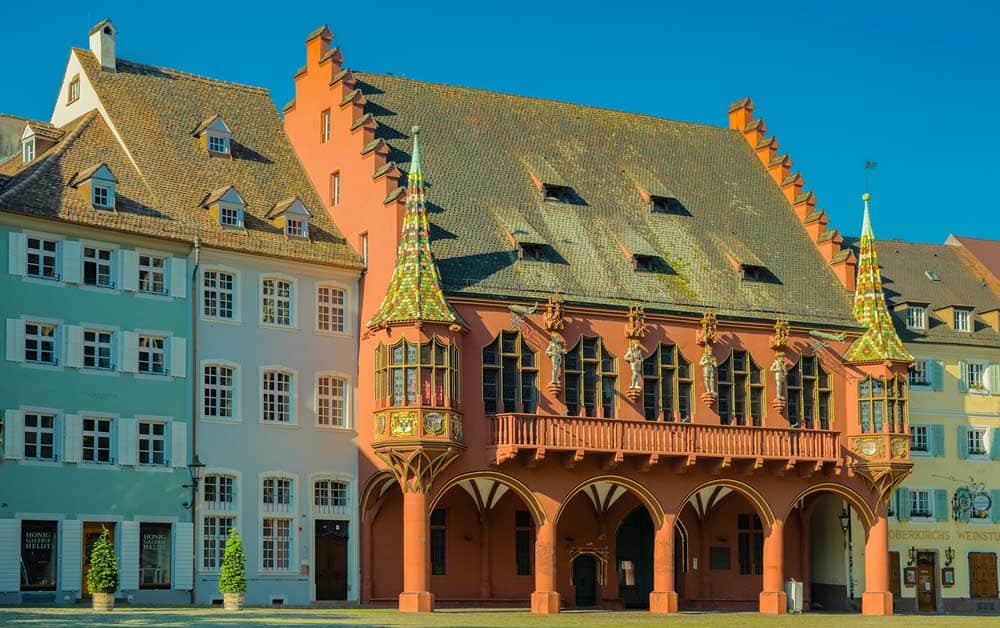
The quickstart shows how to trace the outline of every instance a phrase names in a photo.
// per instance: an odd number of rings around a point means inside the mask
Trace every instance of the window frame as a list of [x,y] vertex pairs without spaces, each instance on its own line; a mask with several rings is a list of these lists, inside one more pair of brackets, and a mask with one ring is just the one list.
[[[117,339],[117,330],[112,328],[86,325],[81,325],[82,348],[81,369],[105,372],[114,372],[117,368],[115,362]],[[107,350],[107,366],[101,366],[100,350],[104,346]],[[89,357],[95,362],[88,365],[87,348],[93,348],[93,355]],[[109,337],[106,344],[99,341],[99,336],[105,334]],[[91,341],[87,339],[87,334],[95,334],[95,340]]]
[[[117,416],[98,413],[80,412],[80,459],[79,464],[105,467],[118,464],[117,453],[117,442],[118,420]],[[99,460],[99,453],[101,449],[98,445],[97,440],[101,433],[106,433],[107,442],[107,461]],[[95,441],[92,447],[94,459],[88,459],[86,441],[89,433]],[[99,423],[106,423],[108,428],[106,432],[101,431],[97,429]],[[86,425],[88,420],[94,422],[94,429],[87,430]]]
[[[932,360],[926,358],[914,357],[914,367],[910,371],[908,377],[908,384],[910,388],[929,389],[933,387],[932,374]],[[923,376],[923,379],[917,381],[915,378],[918,374]]]
[[[925,488],[909,488],[909,497],[910,501],[909,518],[911,521],[915,520],[918,522],[932,522],[936,520],[934,497],[934,490]],[[919,511],[914,508],[914,505],[917,501],[917,496],[922,494],[926,497],[927,511]]]
[[290,237],[301,238],[308,238],[309,232],[309,228],[308,217],[301,217],[297,218],[285,217],[285,234]]
[[[966,368],[967,378],[966,383],[968,392],[972,394],[988,395],[990,391],[986,386],[986,376],[990,363],[983,360],[966,360]],[[978,384],[973,383],[973,374],[974,366],[978,373]]]
[[342,183],[341,172],[338,170],[331,173],[330,178],[330,198],[332,207],[340,204],[342,197]]
[[[206,359],[199,362],[199,419],[206,421],[225,423],[239,423],[243,421],[240,412],[241,384],[241,369],[239,364],[231,361],[212,359]],[[223,368],[232,371],[231,399],[230,400],[231,416],[212,415],[206,414],[207,388],[206,377],[208,368]],[[225,389],[217,384],[213,384],[215,388]]]
[[[729,354],[718,366],[716,370],[717,410],[721,426],[761,427],[766,419],[766,401],[767,389],[764,369],[758,364],[748,349],[731,349]],[[737,371],[735,367],[737,354],[745,354],[746,369]],[[741,424],[736,408],[741,391],[743,395],[744,410]],[[737,377],[745,378],[742,391],[737,390],[738,382]],[[753,416],[754,404],[758,405],[759,418]],[[753,383],[754,366],[758,377],[758,383]],[[759,391],[759,397],[755,400],[754,391]],[[724,403],[724,394],[729,394]],[[728,378],[724,378],[728,368]],[[724,413],[724,405],[729,409]]]
[[[21,319],[23,334],[23,352],[22,356],[25,363],[32,366],[57,367],[62,366],[62,328],[62,324],[48,319],[35,318]],[[35,350],[36,359],[30,359],[28,343],[30,339],[37,343]],[[51,355],[51,360],[42,360],[41,356],[46,353],[45,344],[50,344],[48,351]],[[43,328],[52,328],[51,336],[41,335]],[[27,327],[34,326],[38,328],[38,332],[30,335]]]
[[22,164],[30,164],[36,158],[36,144],[34,135],[31,136],[22,140]]
[[[428,548],[431,576],[447,576],[448,550],[447,534],[448,520],[448,508],[439,508],[434,509],[429,515],[428,536]],[[439,512],[444,522],[436,522],[435,517]]]
[[81,88],[80,81],[80,75],[76,74],[71,79],[67,87],[67,94],[66,107],[74,103],[80,99]]
[[[933,456],[931,441],[932,437],[932,429],[930,425],[926,424],[910,424],[910,450],[911,456],[915,455],[920,456]],[[923,439],[923,448],[918,448],[917,442]],[[922,434],[922,438],[917,438],[918,434]]]
[[[62,451],[61,434],[64,429],[63,425],[64,415],[60,412],[52,409],[30,408],[22,407],[22,459],[26,461],[46,463],[56,463],[60,461]],[[34,432],[37,436],[34,445],[36,453],[45,445],[41,443],[40,435],[49,433],[52,437],[52,457],[42,457],[38,455],[28,456],[28,448],[29,444],[27,436],[29,431]],[[52,427],[34,426],[28,426],[28,415],[39,418],[39,425],[42,417],[52,417]]]
[[[690,423],[693,419],[695,406],[694,393],[694,381],[691,361],[685,358],[679,347],[675,344],[661,341],[642,362],[642,401],[643,417],[646,421]],[[669,372],[670,390],[670,409],[664,407],[664,371]],[[650,417],[648,404],[650,396],[646,386],[653,382],[654,416]],[[682,391],[686,388],[687,407],[685,412],[682,406]],[[670,353],[671,362],[663,362],[664,351]],[[687,373],[686,377],[679,376],[685,369]]]
[[[171,336],[161,333],[155,333],[136,330],[137,343],[136,374],[141,376],[164,377],[170,376],[169,362],[170,358],[169,352]],[[161,339],[163,347],[150,346],[143,347],[143,339],[155,341]],[[160,355],[160,370],[153,370],[156,355]],[[148,355],[146,362],[149,370],[143,370],[143,363],[142,356],[144,352]]]
[[[136,418],[136,465],[141,467],[154,468],[164,468],[170,465],[170,460],[167,449],[172,445],[170,437],[170,422],[148,418]],[[162,443],[161,452],[161,461],[157,463],[152,461],[154,450],[153,446],[156,441]],[[145,436],[142,431],[144,425],[152,426],[158,426],[162,428],[162,434],[156,435],[152,431]],[[150,462],[142,462],[144,440],[148,441],[149,447]]]
[[[602,337],[581,335],[573,348],[569,349],[563,359],[563,374],[567,415],[594,418],[616,418],[618,406],[618,357],[609,350]],[[594,414],[588,414],[587,403],[587,365],[596,363],[597,367],[595,371]],[[604,403],[605,381],[611,381],[612,395],[609,414]],[[595,358],[586,357],[585,342],[597,341]],[[570,379],[572,375],[577,381],[575,386],[577,399],[571,401],[570,396],[571,392]],[[605,360],[611,360],[611,369],[605,369]],[[578,368],[571,368],[571,360],[577,360]],[[575,406],[576,412],[570,411]],[[573,352],[578,355],[572,357]]]
[[331,137],[332,117],[331,108],[321,111],[320,134],[320,143],[328,143]]
[[[317,334],[340,336],[350,336],[347,324],[348,320],[349,289],[341,283],[332,281],[315,282],[314,289],[314,330]],[[321,300],[320,292],[325,289],[329,290],[332,297],[336,291],[340,293],[341,301],[339,305],[339,311],[340,325],[339,329],[334,328],[324,329],[321,325],[323,307],[330,307],[329,319],[333,322],[336,318],[337,303],[325,303]]]
[[[261,327],[290,330],[298,330],[298,309],[297,305],[298,293],[298,283],[295,278],[287,275],[271,273],[260,276],[258,283],[258,322]],[[288,324],[279,323],[279,307],[281,303],[286,303],[288,311]],[[274,300],[273,306],[274,322],[266,321],[266,303],[269,298]],[[280,283],[288,283],[288,297],[281,297],[278,292]],[[273,295],[266,295],[266,287],[268,282],[273,282]]]
[[[208,265],[202,268],[200,273],[199,292],[200,303],[199,308],[199,317],[204,321],[241,324],[241,311],[240,288],[241,274],[237,269],[226,266]],[[218,316],[219,306],[219,294],[226,294],[230,294],[232,317],[229,318]],[[216,314],[206,314],[206,309],[208,302],[207,294],[210,290],[216,294],[215,299]],[[220,275],[228,275],[232,277],[232,288],[227,290],[219,287],[218,283]],[[216,285],[209,289],[206,285],[209,273],[214,273]]]
[[[267,365],[259,367],[258,388],[259,422],[264,425],[284,427],[298,427],[299,423],[297,419],[298,405],[297,387],[298,383],[298,371],[282,365]],[[288,376],[288,421],[282,421],[274,419],[270,420],[266,419],[267,411],[267,402],[265,398],[267,391],[265,385],[267,376],[272,373]]]
[[[88,241],[80,241],[80,260],[81,264],[80,285],[92,289],[116,289],[117,246]],[[94,264],[95,281],[92,283],[87,280],[87,270],[88,264]],[[102,284],[100,280],[102,266],[106,267],[107,280]],[[100,253],[107,253],[107,260],[100,260]],[[98,257],[88,256],[88,250],[92,251]]]
[[115,188],[113,183],[109,182],[99,182],[96,180],[92,180],[91,185],[91,189],[92,203],[94,207],[102,209],[113,209],[115,206]]
[[[862,433],[887,433],[882,428],[888,423],[889,428],[888,433],[906,433],[906,426],[909,422],[909,391],[908,375],[902,377],[897,375],[883,379],[869,375],[858,382],[857,397],[859,424]],[[876,392],[876,381],[881,387],[881,393]],[[882,426],[876,425],[876,414],[881,415],[877,417]],[[880,409],[880,413],[875,412],[876,408]]]
[[[314,520],[328,518],[350,520],[352,515],[353,493],[353,478],[347,475],[334,473],[314,473],[309,476],[309,497],[310,511]],[[331,491],[328,496],[330,504],[321,504],[317,501],[319,485],[323,483],[329,483]],[[343,486],[342,501],[340,505],[333,503],[335,494],[332,490],[335,483]]]
[[[797,422],[792,426],[807,429],[831,430],[834,426],[834,399],[833,378],[817,355],[800,355],[798,361],[786,371],[785,392],[787,407],[786,412],[790,425],[793,417],[793,406],[795,409]],[[806,367],[812,360],[812,373],[808,375]],[[812,411],[812,416],[807,418],[806,413],[809,407]],[[825,420],[823,414],[824,402],[826,407]],[[805,396],[807,390],[811,391],[810,397]],[[826,386],[821,385],[825,378]]]
[[[927,321],[927,310],[926,306],[909,304],[907,306],[905,319],[906,323],[906,328],[912,330],[925,330],[928,328]],[[918,320],[914,321],[915,317]]]
[[[198,556],[197,573],[215,574],[220,572],[225,543],[228,533],[226,529],[219,537],[218,526],[218,519],[232,519],[231,527],[241,530],[242,508],[241,500],[242,482],[242,473],[234,469],[219,467],[205,467],[203,478],[203,482],[207,483],[209,477],[222,476],[233,479],[233,501],[231,507],[219,508],[217,505],[225,502],[209,502],[205,500],[206,490],[201,490],[199,496],[200,503],[199,514],[200,529],[196,535]],[[205,559],[208,546],[206,542],[205,526],[209,518],[215,520],[216,534],[211,540],[217,544],[215,550],[216,565],[212,567],[205,567]]]
[[[260,474],[258,480],[258,572],[262,574],[285,574],[296,573],[298,566],[297,530],[296,527],[300,509],[299,498],[299,475],[281,471],[267,471]],[[269,540],[264,533],[264,526],[267,521],[287,523],[288,527],[287,547],[288,563],[286,568],[280,569],[275,566],[266,567],[265,544]],[[268,481],[289,481],[288,504],[286,508],[277,508],[282,505],[275,500],[273,509],[268,509],[268,503],[265,499]],[[272,548],[273,558],[276,560],[278,554],[276,546]],[[277,498],[280,492],[272,488],[272,494]],[[279,538],[274,533],[273,538]]]
[[974,323],[972,310],[967,309],[953,308],[953,331],[960,333],[972,333],[974,330]]
[[[459,375],[461,357],[460,350],[457,346],[444,342],[439,336],[434,336],[423,342],[411,342],[404,337],[389,345],[381,343],[376,347],[375,364],[376,383],[374,392],[378,409],[389,407],[415,407],[458,408],[461,400],[461,385]],[[429,372],[430,398],[427,404],[421,388],[425,372]],[[431,346],[429,361],[424,361],[425,356],[422,346]],[[437,364],[438,346],[443,350],[443,364]],[[401,350],[402,361],[395,362],[396,350]],[[398,382],[400,398],[395,398]],[[397,381],[396,373],[401,374]]]
[[[991,428],[983,426],[968,425],[966,433],[968,457],[974,460],[986,460],[990,459],[992,447],[995,445],[990,442],[991,438]],[[973,450],[973,445],[974,441],[978,441],[982,448]]]
[[[501,330],[492,341],[481,349],[483,375],[482,386],[485,413],[491,416],[500,414],[519,413],[533,414],[537,412],[539,399],[539,355],[543,352],[533,348],[520,331]],[[506,367],[504,363],[511,359],[515,360],[514,390],[513,408],[507,408],[504,391]],[[488,401],[487,372],[494,373],[495,380],[493,384],[495,390],[494,407],[491,413]],[[496,361],[488,365],[486,353],[495,346]],[[504,350],[506,337],[513,337],[514,352]],[[534,393],[529,405],[525,403],[525,393],[528,389]],[[530,365],[525,366],[525,358],[530,353]],[[530,378],[525,378],[526,373]]]
[[[168,272],[169,256],[138,250],[136,252],[137,274],[137,292],[148,295],[168,296],[169,292]],[[156,274],[159,274],[162,287],[160,291],[155,291],[156,279]],[[143,274],[147,273],[147,283],[152,287],[148,288],[144,288]],[[162,265],[158,270],[154,264],[155,260],[162,260]],[[147,262],[143,263],[145,257]]]
[[[349,418],[351,398],[350,394],[351,382],[347,374],[337,371],[320,371],[315,374],[314,397],[315,419],[314,423],[316,428],[335,430],[352,430],[352,423]],[[341,410],[340,424],[328,423],[321,422],[321,411],[324,395],[321,394],[321,385],[323,380],[328,378],[340,382],[341,388],[340,404]],[[331,401],[335,400],[335,395],[329,395]]]
[[[46,281],[54,281],[58,282],[62,280],[62,238],[45,235],[25,233],[25,256],[24,275],[28,278]],[[31,272],[31,255],[35,255],[39,258],[35,264],[39,270],[36,274]],[[46,275],[45,270],[49,267],[45,262],[51,259],[51,275]],[[32,240],[36,240],[41,248],[33,248],[31,244]],[[53,244],[53,251],[45,250],[45,244]]]
[[[226,136],[209,132],[210,133],[206,133],[206,149],[210,154],[219,155],[230,155],[230,141]],[[213,141],[217,144],[217,148],[213,148]]]

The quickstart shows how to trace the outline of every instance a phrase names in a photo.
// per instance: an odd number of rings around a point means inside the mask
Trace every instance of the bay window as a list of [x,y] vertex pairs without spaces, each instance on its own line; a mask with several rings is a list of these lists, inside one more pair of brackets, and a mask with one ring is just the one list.
[[418,405],[445,407],[455,407],[458,401],[459,391],[458,373],[459,361],[458,349],[437,339],[422,343],[415,343],[402,339],[391,346],[379,345],[376,349],[376,395],[382,404],[395,406]]

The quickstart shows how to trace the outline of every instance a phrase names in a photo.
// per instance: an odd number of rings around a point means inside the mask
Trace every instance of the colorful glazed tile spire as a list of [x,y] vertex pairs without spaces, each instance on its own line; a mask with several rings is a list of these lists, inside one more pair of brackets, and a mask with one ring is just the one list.
[[864,206],[864,215],[857,272],[857,279],[853,313],[856,320],[868,330],[852,344],[845,356],[846,362],[879,362],[888,360],[908,363],[913,361],[913,357],[907,352],[897,334],[885,300],[875,244],[875,239],[871,224],[869,208],[870,195],[866,192],[863,196]]
[[450,306],[444,296],[438,272],[430,246],[429,226],[425,203],[425,192],[419,144],[419,127],[413,127],[413,149],[407,184],[406,211],[403,221],[401,239],[398,247],[395,267],[384,299],[379,310],[368,323],[368,327],[372,328],[412,322],[432,322],[464,325],[458,315]]

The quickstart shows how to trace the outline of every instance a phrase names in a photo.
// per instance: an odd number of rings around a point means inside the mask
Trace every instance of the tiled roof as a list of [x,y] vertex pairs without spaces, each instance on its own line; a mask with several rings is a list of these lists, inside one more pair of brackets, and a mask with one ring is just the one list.
[[1000,240],[990,240],[951,235],[946,244],[958,244],[965,248],[979,263],[991,273],[998,282],[1000,282]]
[[[976,313],[1000,307],[1000,294],[996,291],[962,251],[953,246],[904,242],[896,240],[884,240],[878,242],[879,260],[882,269],[883,289],[892,312],[898,334],[904,342],[927,342],[981,345],[1000,347],[1000,335],[980,320],[975,322],[975,330],[971,333],[954,332],[949,321],[942,321],[933,314],[933,310],[952,305],[966,304],[973,306]],[[906,302],[929,303],[927,322],[929,329],[922,331],[906,330],[905,309],[896,311],[893,307]],[[858,239],[844,239],[857,253]],[[925,275],[926,271],[933,271],[939,280],[934,282]]]
[[[23,168],[12,160],[0,166],[0,174],[14,174],[0,192],[0,209],[191,242],[197,234],[205,246],[360,269],[363,263],[328,216],[284,133],[282,122],[267,91],[119,59],[116,72],[101,71],[99,62],[89,50],[73,49],[130,154],[126,154],[98,113],[91,113],[63,128],[67,133],[60,142]],[[118,180],[116,212],[96,212],[75,190],[66,187],[73,175],[104,161]],[[210,192],[233,185],[245,201],[244,230],[222,229],[201,205]],[[278,202],[297,195],[312,214],[309,239],[289,238],[264,217]],[[220,115],[233,133],[230,157],[210,156],[191,135],[193,129],[212,115]]]
[[[426,83],[398,77],[353,72],[367,101],[366,110],[380,123],[376,134],[389,146],[389,160],[408,168],[411,125],[420,125],[433,249],[446,293],[537,300],[558,289],[569,302],[623,307],[638,302],[653,310],[695,313],[714,307],[719,314],[770,320],[781,314],[794,321],[858,328],[851,314],[850,298],[810,239],[783,194],[738,131],[557,102]],[[525,223],[525,232],[543,237],[556,254],[554,262],[519,260],[503,221],[510,215]],[[616,242],[613,233],[632,233],[656,250],[673,273],[638,273]],[[745,256],[756,258],[774,274],[774,282],[744,282],[728,260],[724,243],[738,241]],[[637,187],[670,189],[685,211],[653,214]],[[544,201],[531,175],[546,183],[562,183],[573,189],[571,202]]]
[[54,142],[59,140],[64,135],[64,131],[49,123],[45,122],[31,120],[26,123],[31,129],[36,137]]

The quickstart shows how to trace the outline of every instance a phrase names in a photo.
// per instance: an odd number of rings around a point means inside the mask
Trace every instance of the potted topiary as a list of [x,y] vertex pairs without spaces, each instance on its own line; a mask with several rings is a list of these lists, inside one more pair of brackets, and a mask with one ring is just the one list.
[[233,528],[229,532],[224,552],[219,582],[219,590],[224,596],[224,610],[237,611],[244,609],[244,596],[247,585],[245,573],[245,558],[241,539],[237,530]]
[[119,570],[113,544],[110,540],[108,530],[104,528],[101,535],[92,547],[90,559],[90,566],[87,576],[87,582],[88,588],[92,595],[93,611],[110,611],[114,609],[114,594],[118,587],[119,579]]

